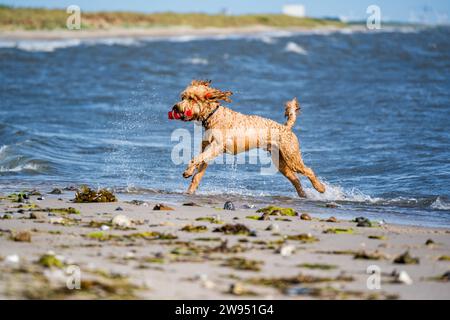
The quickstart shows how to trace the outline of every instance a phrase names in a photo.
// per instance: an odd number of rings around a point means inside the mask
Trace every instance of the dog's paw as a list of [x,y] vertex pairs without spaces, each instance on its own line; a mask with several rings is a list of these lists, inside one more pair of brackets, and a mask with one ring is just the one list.
[[192,176],[192,174],[186,171],[184,173],[183,171],[183,176],[184,178],[188,178]]
[[184,178],[188,178],[192,176],[195,170],[195,167],[191,167],[193,168],[188,168],[183,172],[183,176]]

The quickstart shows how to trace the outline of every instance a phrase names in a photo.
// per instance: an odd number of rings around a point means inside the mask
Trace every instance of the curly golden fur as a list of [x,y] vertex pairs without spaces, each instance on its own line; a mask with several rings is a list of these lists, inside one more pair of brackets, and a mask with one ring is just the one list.
[[180,120],[187,121],[201,121],[205,130],[205,134],[202,144],[202,152],[191,160],[183,174],[186,179],[193,175],[192,181],[188,189],[188,193],[194,193],[198,186],[204,174],[209,162],[222,153],[236,154],[256,148],[263,148],[271,153],[273,161],[279,170],[294,186],[300,198],[306,196],[299,179],[297,173],[304,175],[310,180],[314,188],[319,192],[323,193],[325,189],[324,185],[319,181],[312,170],[304,165],[301,156],[298,139],[292,131],[300,107],[296,98],[286,103],[285,112],[287,119],[286,124],[281,124],[272,120],[257,116],[241,114],[221,105],[219,101],[231,102],[230,97],[233,92],[220,90],[211,87],[211,81],[194,80],[181,94],[181,101],[175,104],[172,110],[182,115]]

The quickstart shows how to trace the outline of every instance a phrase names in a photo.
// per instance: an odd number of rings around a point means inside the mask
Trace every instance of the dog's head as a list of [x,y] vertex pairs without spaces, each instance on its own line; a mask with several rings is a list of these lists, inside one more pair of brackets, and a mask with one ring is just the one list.
[[232,102],[229,97],[233,94],[229,91],[223,91],[210,87],[211,81],[206,81],[194,80],[181,94],[181,101],[175,104],[169,114],[169,119],[179,119],[184,121],[203,120],[219,105],[220,100],[228,102]]

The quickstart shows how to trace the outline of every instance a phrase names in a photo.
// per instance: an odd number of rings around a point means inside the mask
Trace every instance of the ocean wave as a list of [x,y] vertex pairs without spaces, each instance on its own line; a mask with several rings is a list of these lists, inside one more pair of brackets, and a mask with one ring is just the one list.
[[4,145],[0,147],[0,159],[3,159],[6,153],[6,151],[8,147],[7,145]]
[[143,43],[136,38],[129,37],[125,37],[127,38],[105,38],[91,39],[82,41],[83,44],[92,45],[98,45],[98,44],[102,45],[115,46],[113,45],[124,46],[138,46],[142,44],[140,43]]
[[184,64],[185,63],[196,65],[208,65],[209,63],[208,59],[204,58],[196,57],[192,57],[194,58],[188,58],[183,60]]
[[12,167],[10,167],[0,166],[0,173],[17,172],[28,171],[32,171],[39,172],[43,170],[44,169],[41,164],[29,162],[31,163],[28,163],[22,164]]
[[262,42],[266,44],[272,44],[276,43],[276,41],[273,37],[267,36],[262,36],[258,39]]
[[14,47],[20,50],[32,52],[52,52],[58,49],[66,48],[70,47],[79,46],[82,42],[78,39],[71,39],[67,40],[57,40],[39,41],[35,40],[25,41],[18,41]]
[[288,42],[285,47],[283,51],[295,53],[303,55],[307,55],[308,53],[306,50],[296,43],[294,42]]
[[450,203],[449,203],[445,201],[439,197],[435,198],[437,199],[429,206],[433,209],[440,210],[450,210]]

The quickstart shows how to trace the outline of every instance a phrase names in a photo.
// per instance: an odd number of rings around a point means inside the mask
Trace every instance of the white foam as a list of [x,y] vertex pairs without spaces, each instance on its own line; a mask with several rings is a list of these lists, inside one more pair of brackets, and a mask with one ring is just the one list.
[[298,53],[296,54],[306,55],[308,54],[306,50],[296,43],[294,42],[288,42],[285,47],[284,50],[287,52]]
[[437,197],[437,199],[429,206],[433,209],[442,210],[450,210],[450,203],[447,203],[444,201],[439,197]]
[[7,145],[4,145],[0,147],[0,159],[4,156],[5,152],[8,147]]
[[374,202],[381,201],[381,198],[374,198],[356,189],[346,190],[340,186],[335,186],[324,182],[325,187],[326,191],[322,193],[317,192],[314,188],[304,188],[308,199],[320,201],[338,201],[361,202]]
[[20,50],[32,52],[52,52],[58,49],[66,48],[71,47],[77,46],[81,44],[81,41],[78,39],[71,39],[69,40],[60,40],[44,41],[28,40],[18,41],[15,45],[16,48]]
[[37,164],[33,163],[27,163],[25,164],[16,166],[11,168],[2,166],[0,168],[0,172],[19,172],[27,170],[32,171],[39,171],[41,168],[41,166]]
[[192,58],[188,58],[183,60],[184,63],[187,63],[195,65],[208,65],[209,63],[209,61],[207,59],[198,57],[194,57]]
[[264,43],[268,44],[272,44],[276,43],[276,41],[273,37],[267,36],[263,36],[258,39],[260,40]]
[[115,45],[126,46],[138,46],[142,43],[141,42],[134,38],[99,38],[101,39],[89,40],[85,40],[83,43],[90,45],[96,45],[98,44],[111,46]]
[[13,41],[0,41],[0,48],[14,48],[16,45],[17,44]]

